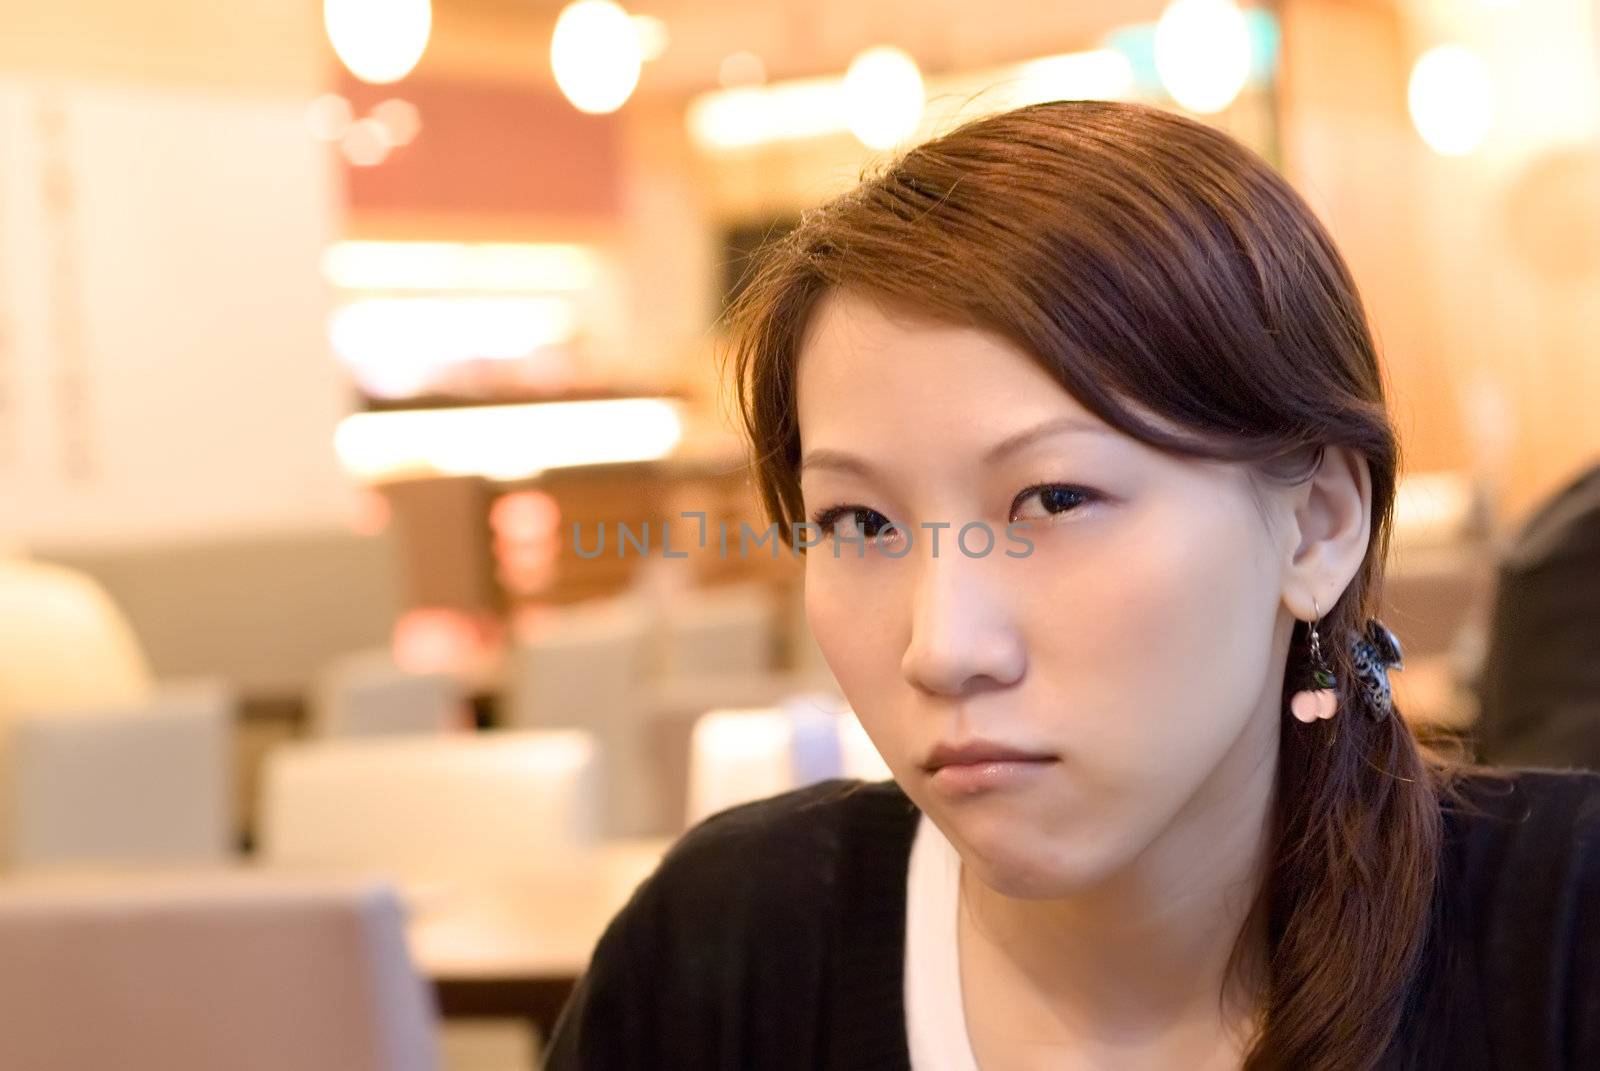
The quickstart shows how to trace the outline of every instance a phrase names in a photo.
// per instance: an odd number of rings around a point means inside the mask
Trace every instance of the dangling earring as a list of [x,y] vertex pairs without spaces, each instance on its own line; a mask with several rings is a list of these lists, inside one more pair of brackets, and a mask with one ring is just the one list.
[[1317,625],[1321,617],[1320,608],[1312,597],[1317,619],[1311,623],[1309,635],[1310,659],[1312,664],[1311,681],[1315,688],[1298,691],[1293,697],[1290,705],[1291,711],[1296,718],[1304,723],[1331,718],[1337,710],[1337,679],[1327,665],[1322,653]]

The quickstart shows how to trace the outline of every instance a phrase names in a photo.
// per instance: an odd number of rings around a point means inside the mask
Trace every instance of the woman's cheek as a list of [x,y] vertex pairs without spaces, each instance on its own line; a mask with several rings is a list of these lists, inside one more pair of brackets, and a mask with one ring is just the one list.
[[848,704],[855,711],[865,731],[896,776],[908,776],[916,757],[905,723],[908,685],[901,671],[908,638],[905,633],[909,626],[909,593],[899,591],[895,576],[878,569],[863,570],[858,562],[843,563],[832,561],[808,563],[805,579],[805,613],[818,646]]
[[1069,548],[1066,540],[1039,539],[1032,574],[1018,589],[1028,591],[1032,666],[1061,696],[1061,729],[1067,746],[1081,749],[1087,774],[1111,790],[1183,764],[1192,744],[1208,736],[1217,712],[1207,710],[1217,668],[1212,663],[1219,641],[1212,624],[1213,579],[1182,531],[1155,514],[1129,518],[1119,528],[1116,546],[1094,554],[1083,537]]
[[804,581],[804,601],[806,617],[816,643],[847,698],[861,703],[877,678],[899,671],[899,660],[884,649],[891,639],[886,630],[883,584],[852,575],[859,563],[827,561],[807,563]]

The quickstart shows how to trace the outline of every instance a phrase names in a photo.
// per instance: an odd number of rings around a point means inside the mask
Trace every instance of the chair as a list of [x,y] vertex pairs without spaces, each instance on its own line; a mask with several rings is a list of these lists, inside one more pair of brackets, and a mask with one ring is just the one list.
[[843,776],[869,781],[890,780],[894,775],[853,711],[847,711],[839,728]]
[[0,1067],[57,1071],[284,1071],[435,1071],[439,1066],[436,1014],[431,991],[409,961],[400,903],[391,888],[365,883],[305,883],[251,875],[224,880],[58,887],[0,887]]
[[774,795],[794,786],[789,754],[791,727],[787,718],[776,708],[710,711],[696,721],[691,737],[686,824],[691,827],[707,817],[736,804]]
[[654,789],[655,763],[642,744],[640,728],[644,718],[654,622],[647,603],[629,595],[546,609],[536,626],[519,634],[508,657],[506,723],[517,729],[575,728],[591,733],[597,747],[597,775],[602,787],[602,828],[607,835],[633,835],[648,829],[658,806]]
[[582,730],[501,731],[435,736],[360,738],[279,745],[265,760],[259,834],[260,855],[265,864],[281,868],[366,870],[396,877],[473,877],[524,870],[544,852],[574,848],[593,841],[598,831],[594,741]]
[[16,712],[139,702],[147,698],[153,687],[152,671],[126,618],[101,585],[80,570],[0,554],[0,728]]
[[690,589],[668,604],[661,624],[659,666],[663,675],[692,678],[707,675],[767,673],[774,668],[775,623],[778,605],[768,585],[759,583],[744,583],[713,588]]
[[416,733],[442,733],[470,727],[465,690],[457,677],[441,672],[418,673],[401,669],[395,662],[388,647],[353,652],[335,660],[318,675],[309,700],[309,723],[315,736],[361,736]]
[[892,775],[852,711],[834,706],[831,694],[794,695],[777,707],[710,711],[697,720],[691,735],[686,820],[690,826],[723,809],[835,777],[881,780]]
[[225,677],[245,694],[278,697],[302,695],[317,671],[341,652],[387,642],[404,601],[398,583],[405,575],[395,533],[361,537],[341,527],[233,535],[134,545],[105,545],[92,549],[38,547],[37,555],[94,577],[127,616],[157,680],[216,674]]
[[544,610],[535,626],[519,631],[508,661],[508,724],[521,728],[590,728],[597,717],[630,716],[636,709],[648,669],[652,622],[647,605],[627,595],[596,600]]
[[164,685],[148,702],[18,714],[12,724],[6,754],[8,772],[0,812],[8,835],[1,836],[14,866],[91,862],[197,863],[221,861],[232,851],[232,738],[235,698],[222,682],[202,680]]

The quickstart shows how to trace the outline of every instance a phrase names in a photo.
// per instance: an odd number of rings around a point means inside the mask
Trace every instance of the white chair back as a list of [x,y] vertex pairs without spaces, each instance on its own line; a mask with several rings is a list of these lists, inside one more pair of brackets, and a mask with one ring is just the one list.
[[544,610],[538,625],[519,632],[509,658],[507,718],[510,725],[520,728],[589,728],[613,718],[630,718],[636,713],[648,668],[652,621],[647,603],[626,595]]
[[625,594],[546,610],[535,628],[520,632],[508,660],[507,724],[518,729],[578,728],[592,734],[597,748],[596,775],[600,787],[602,831],[607,835],[635,835],[650,829],[659,813],[654,756],[649,753],[643,730],[646,717],[648,677],[655,622],[647,599]]
[[659,667],[665,675],[692,678],[704,675],[763,673],[774,670],[775,621],[779,603],[768,586],[760,583],[743,583],[721,587],[689,590],[669,603],[661,625]]
[[834,777],[876,781],[892,776],[853,712],[829,707],[829,694],[793,696],[777,707],[710,711],[697,720],[691,733],[686,819],[690,826],[724,809]]
[[591,843],[598,831],[594,741],[582,730],[477,732],[449,735],[328,740],[282,745],[269,753],[265,763],[259,834],[260,857],[270,866],[313,869],[356,869],[398,877],[466,877],[525,869],[543,853]]
[[469,727],[466,691],[458,679],[444,672],[416,673],[397,666],[388,647],[350,653],[327,666],[314,683],[309,706],[309,721],[314,736],[359,736],[446,732]]
[[0,1067],[57,1071],[284,1071],[438,1071],[436,1012],[431,991],[408,959],[401,906],[390,888],[371,885],[288,885],[252,874],[254,880],[132,888],[111,881],[96,889],[0,888]]
[[165,685],[146,703],[17,715],[9,733],[6,784],[0,784],[7,801],[0,814],[8,829],[4,839],[11,864],[21,866],[83,862],[195,863],[220,861],[233,852],[233,733],[236,702],[229,688],[218,681]]
[[872,782],[891,779],[894,775],[853,711],[846,710],[841,716],[839,733],[842,755],[842,776]]
[[777,709],[756,709],[711,710],[696,721],[691,735],[686,821],[689,827],[718,812],[741,803],[774,795],[793,787],[790,753],[792,726],[790,719]]

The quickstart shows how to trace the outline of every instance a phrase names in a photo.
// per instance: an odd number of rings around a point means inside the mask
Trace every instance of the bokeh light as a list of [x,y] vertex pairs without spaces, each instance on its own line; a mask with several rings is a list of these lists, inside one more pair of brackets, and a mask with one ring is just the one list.
[[1408,86],[1408,104],[1413,123],[1425,142],[1441,155],[1458,156],[1468,154],[1483,141],[1492,122],[1493,106],[1493,86],[1485,64],[1476,54],[1459,45],[1447,44],[1428,49],[1415,63]]
[[578,110],[592,115],[617,111],[629,98],[638,84],[643,58],[640,36],[634,21],[622,7],[610,0],[578,0],[562,10],[556,22],[551,45],[551,58],[554,76],[561,91]]
[[851,132],[866,146],[880,151],[892,148],[911,135],[920,123],[926,102],[923,79],[915,60],[903,50],[890,46],[878,46],[859,53],[849,66],[844,79],[844,90]]
[[329,41],[339,58],[356,78],[369,83],[384,84],[398,81],[412,71],[425,52],[432,26],[431,0],[324,0],[324,21]]

